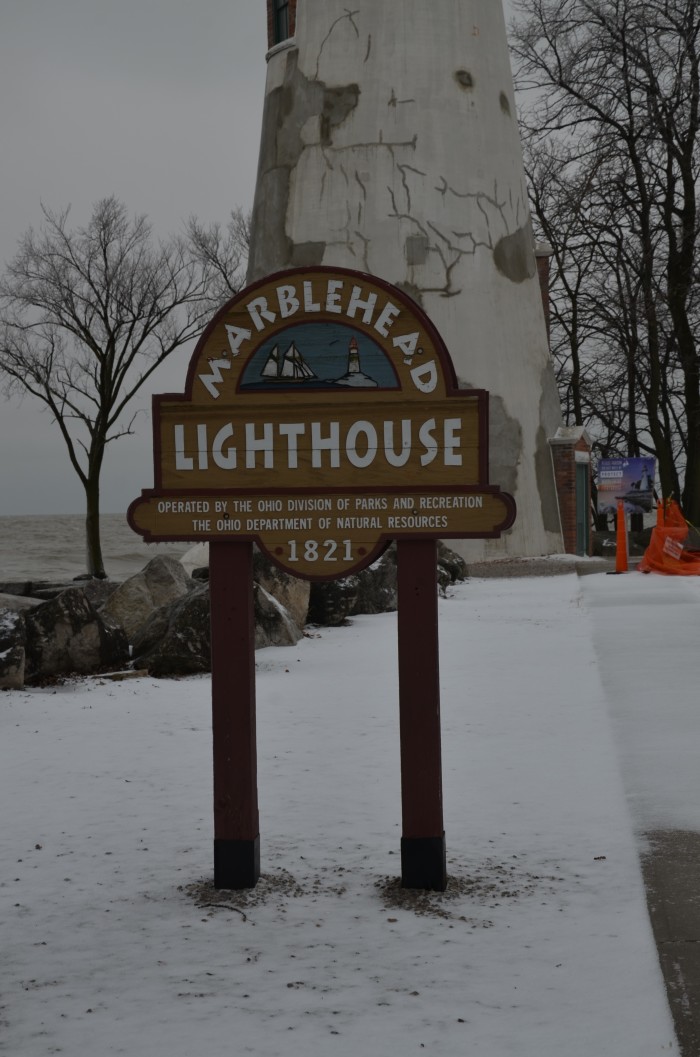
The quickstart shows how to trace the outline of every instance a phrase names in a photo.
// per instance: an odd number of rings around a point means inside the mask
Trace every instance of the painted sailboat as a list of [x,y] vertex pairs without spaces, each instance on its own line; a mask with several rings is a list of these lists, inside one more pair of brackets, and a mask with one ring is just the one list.
[[279,346],[275,345],[268,358],[261,372],[261,377],[269,381],[296,382],[308,381],[317,378],[315,374],[304,360],[296,345],[292,342],[284,354],[280,354]]

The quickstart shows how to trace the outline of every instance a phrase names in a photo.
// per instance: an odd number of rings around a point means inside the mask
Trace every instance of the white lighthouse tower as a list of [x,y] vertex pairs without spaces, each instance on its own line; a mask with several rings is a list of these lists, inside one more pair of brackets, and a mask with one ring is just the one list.
[[454,547],[471,560],[494,555],[533,556],[562,551],[562,536],[549,441],[561,424],[559,400],[549,354],[531,229],[501,0],[354,0],[267,0],[270,50],[248,280],[252,281],[285,268],[322,265],[351,268],[381,277],[409,293],[432,319],[449,349],[460,384],[490,391],[490,478],[517,499],[516,525],[498,541],[455,541]]

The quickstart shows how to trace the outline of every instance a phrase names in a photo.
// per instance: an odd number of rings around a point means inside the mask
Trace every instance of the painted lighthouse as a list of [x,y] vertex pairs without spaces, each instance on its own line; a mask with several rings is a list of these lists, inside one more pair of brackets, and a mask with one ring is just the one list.
[[[379,276],[407,292],[430,316],[449,349],[460,384],[489,390],[490,478],[517,499],[516,524],[498,540],[454,541],[454,547],[470,560],[493,556],[534,556],[562,551],[562,536],[549,441],[561,424],[560,404],[549,354],[528,206],[501,0],[354,0],[268,0],[268,68],[248,281],[288,268],[321,265],[350,268]],[[351,359],[347,376],[356,378],[360,365]]]
[[349,344],[349,349],[347,369],[346,373],[335,381],[336,385],[354,388],[377,388],[377,382],[368,376],[362,371],[358,344],[357,339],[353,336]]

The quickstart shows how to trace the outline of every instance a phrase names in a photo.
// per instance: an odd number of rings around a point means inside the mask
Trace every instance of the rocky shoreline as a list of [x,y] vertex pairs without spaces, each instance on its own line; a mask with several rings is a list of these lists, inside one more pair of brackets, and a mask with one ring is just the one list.
[[[20,689],[72,676],[138,669],[157,677],[174,677],[210,671],[210,640],[208,567],[201,566],[189,572],[183,562],[168,556],[156,556],[140,572],[120,583],[88,578],[65,584],[44,581],[0,582],[0,689]],[[397,607],[396,556],[393,545],[369,568],[344,579],[318,584],[296,579],[278,569],[258,550],[254,562],[255,647],[288,646],[300,641],[306,625],[339,626],[356,614],[392,611]],[[440,590],[467,575],[463,559],[439,543],[437,577]]]

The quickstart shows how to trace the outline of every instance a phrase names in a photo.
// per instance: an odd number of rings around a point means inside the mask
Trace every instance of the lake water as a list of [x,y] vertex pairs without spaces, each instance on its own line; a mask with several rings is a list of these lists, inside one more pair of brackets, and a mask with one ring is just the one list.
[[[86,572],[84,516],[80,515],[26,515],[0,517],[0,581],[6,582],[43,580],[56,581],[68,581]],[[158,554],[168,554],[179,558],[191,547],[191,543],[147,544],[129,528],[124,514],[102,514],[101,519],[102,551],[106,570],[110,579],[120,581],[141,570],[148,561]]]

